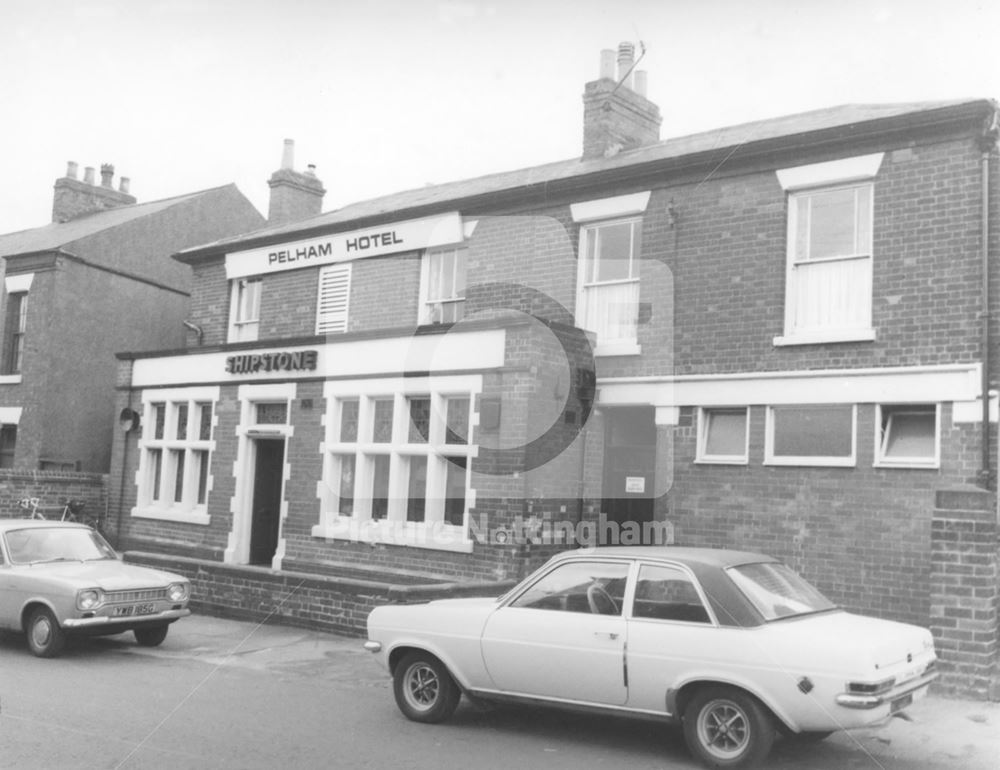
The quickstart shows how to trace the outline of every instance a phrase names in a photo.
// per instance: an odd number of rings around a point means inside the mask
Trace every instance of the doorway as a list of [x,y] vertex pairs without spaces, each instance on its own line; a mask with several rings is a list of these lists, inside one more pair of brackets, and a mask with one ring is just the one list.
[[271,566],[279,541],[283,479],[285,444],[284,438],[279,439],[255,439],[254,481],[251,512],[251,526],[249,556],[249,564]]
[[606,412],[603,511],[609,520],[617,523],[636,522],[645,534],[650,528],[641,526],[654,520],[656,443],[655,409],[651,406],[609,407]]

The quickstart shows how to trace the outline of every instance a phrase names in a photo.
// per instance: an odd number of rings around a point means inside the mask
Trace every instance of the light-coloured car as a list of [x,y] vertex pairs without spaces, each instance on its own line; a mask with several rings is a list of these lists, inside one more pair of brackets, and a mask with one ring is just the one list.
[[31,652],[40,657],[55,657],[62,651],[69,635],[110,635],[132,630],[139,645],[157,646],[165,639],[170,623],[189,614],[190,583],[186,578],[170,573],[123,563],[109,544],[93,529],[82,524],[40,520],[0,519],[0,628],[24,632]]
[[557,556],[502,597],[448,599],[417,605],[387,605],[369,613],[367,647],[392,674],[396,702],[406,718],[433,723],[450,717],[463,694],[483,700],[518,702],[656,719],[681,725],[692,754],[711,767],[752,767],[767,755],[778,732],[796,740],[820,740],[834,731],[878,724],[901,712],[925,694],[937,671],[932,635],[924,628],[856,615],[839,609],[788,567],[767,556],[734,551],[672,547],[609,547],[570,551]]

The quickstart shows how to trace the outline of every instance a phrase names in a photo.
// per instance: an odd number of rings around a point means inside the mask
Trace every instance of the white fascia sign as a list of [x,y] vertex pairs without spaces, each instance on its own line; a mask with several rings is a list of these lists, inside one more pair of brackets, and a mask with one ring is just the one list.
[[380,225],[360,230],[322,236],[226,254],[225,266],[228,280],[284,271],[454,244],[463,242],[463,221],[458,211],[441,215]]

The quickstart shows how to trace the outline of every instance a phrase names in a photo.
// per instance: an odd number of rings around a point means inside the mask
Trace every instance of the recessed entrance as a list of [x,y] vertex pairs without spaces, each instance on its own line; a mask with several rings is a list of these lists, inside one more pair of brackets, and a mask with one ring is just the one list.
[[656,440],[655,411],[652,406],[611,407],[606,410],[603,511],[609,520],[619,523],[634,522],[640,525],[654,520]]
[[254,439],[255,454],[249,558],[249,564],[271,566],[275,554],[279,539],[285,440],[281,439]]

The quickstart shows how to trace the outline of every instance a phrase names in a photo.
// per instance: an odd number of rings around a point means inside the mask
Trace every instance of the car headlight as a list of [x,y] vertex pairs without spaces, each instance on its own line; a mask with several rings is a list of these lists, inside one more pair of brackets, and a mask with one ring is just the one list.
[[85,589],[78,592],[76,604],[78,609],[82,611],[90,611],[98,608],[104,603],[105,599],[104,591],[98,588]]
[[188,598],[189,590],[189,585],[186,583],[173,583],[168,586],[167,592],[168,599],[172,602],[179,602]]

